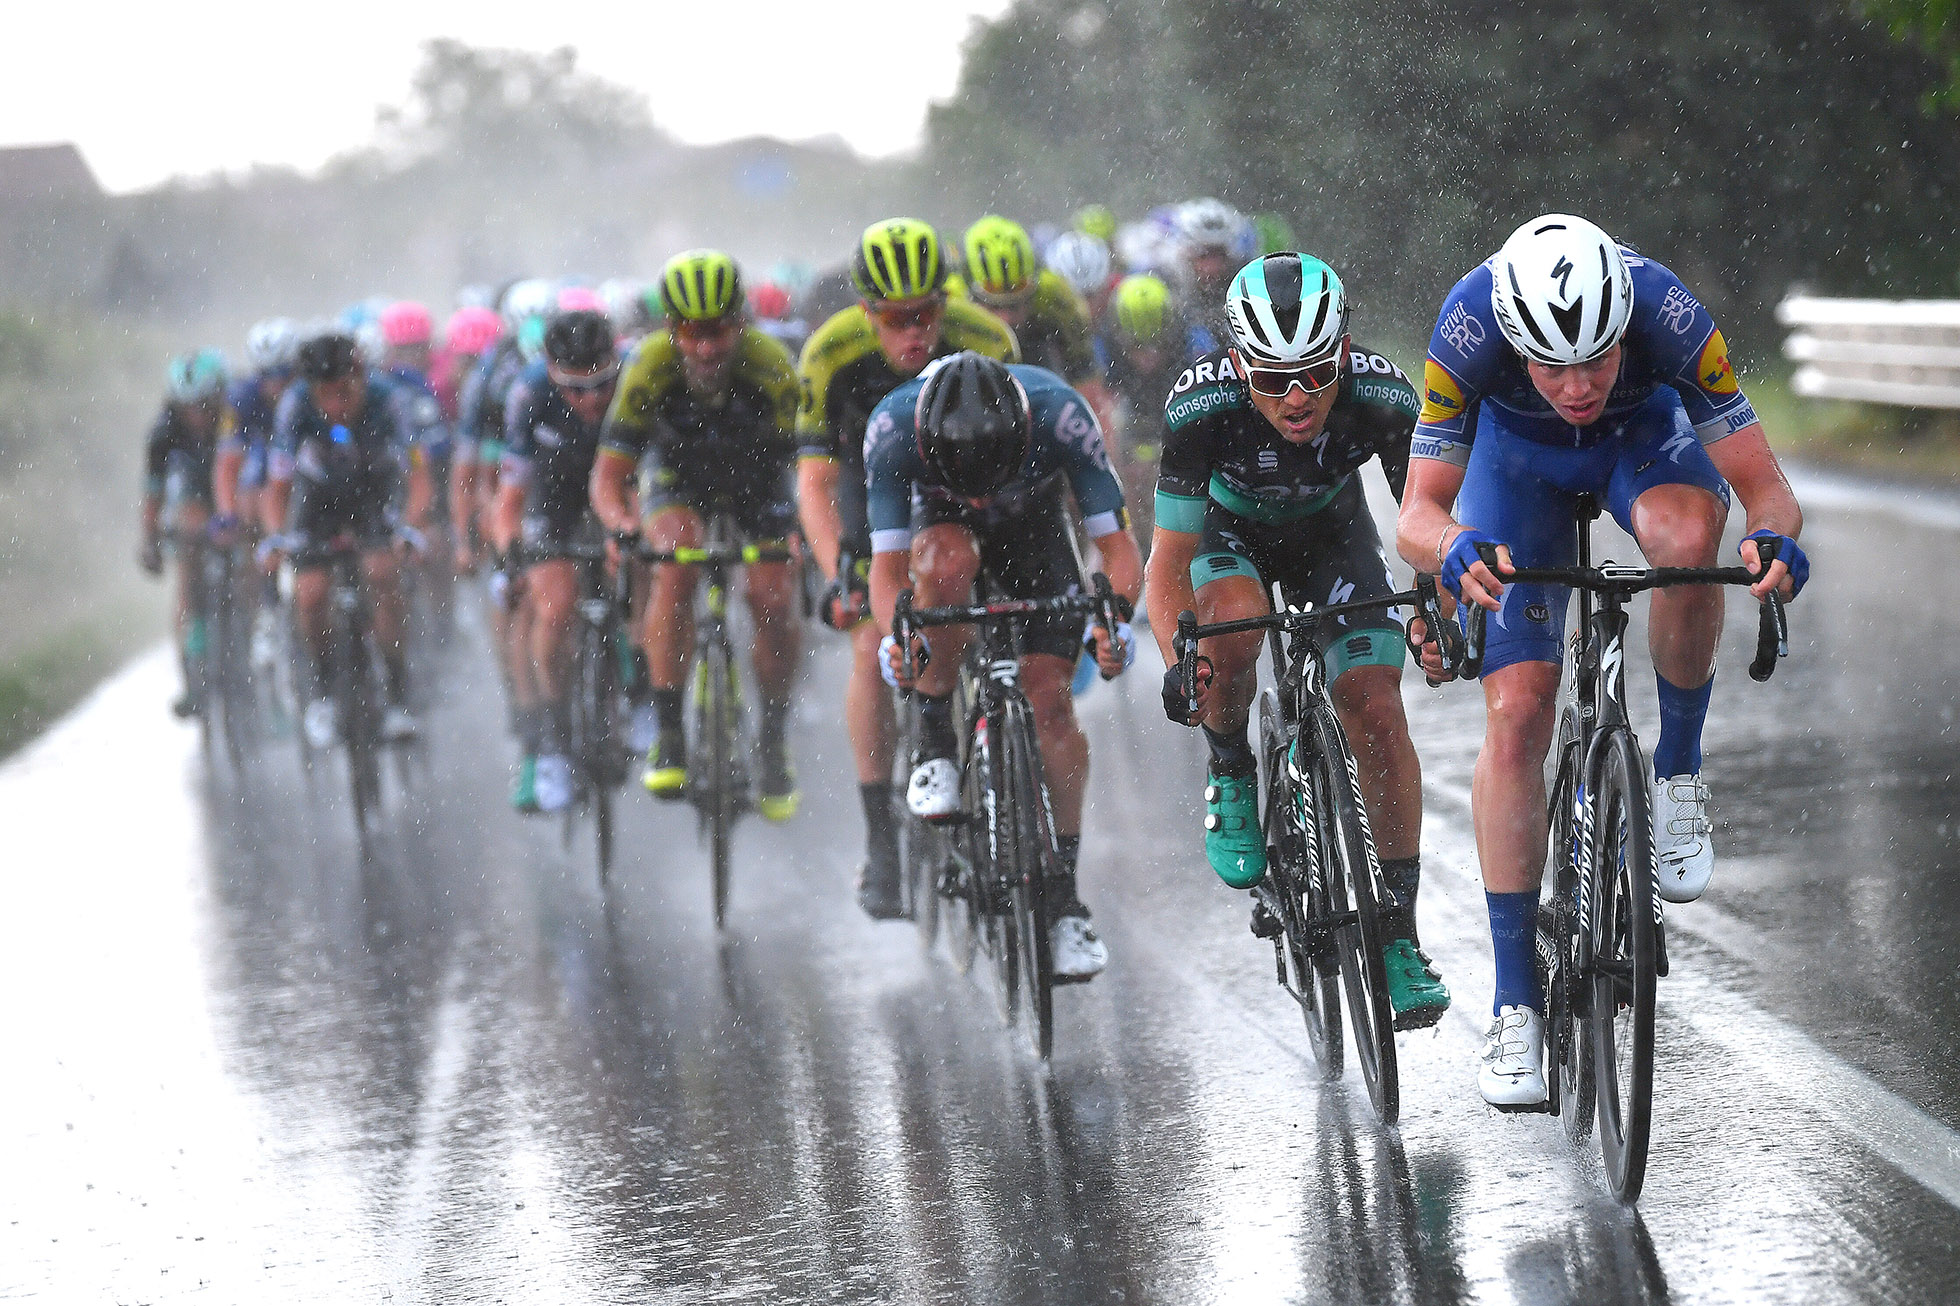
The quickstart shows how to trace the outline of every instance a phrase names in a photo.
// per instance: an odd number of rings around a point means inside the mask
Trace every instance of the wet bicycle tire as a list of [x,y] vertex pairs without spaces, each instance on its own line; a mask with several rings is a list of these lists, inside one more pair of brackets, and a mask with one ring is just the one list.
[[1381,878],[1363,813],[1353,757],[1332,706],[1322,701],[1315,704],[1301,727],[1301,740],[1308,753],[1315,818],[1313,837],[1318,840],[1331,913],[1351,917],[1337,929],[1339,963],[1355,1058],[1377,1115],[1384,1125],[1394,1125],[1399,1117],[1399,1085],[1393,1018],[1381,946],[1375,888]]
[[1002,717],[1004,806],[998,809],[1012,815],[1005,829],[1013,841],[1012,871],[1008,889],[1017,940],[1016,983],[1021,995],[1020,1026],[1029,1049],[1044,1062],[1052,1056],[1054,979],[1046,891],[1048,875],[1059,857],[1031,712],[1022,702],[1012,702]]
[[1286,755],[1291,743],[1277,693],[1269,687],[1261,695],[1259,708],[1261,755],[1265,771],[1263,825],[1268,853],[1269,879],[1282,911],[1279,965],[1285,969],[1280,981],[1297,997],[1315,1063],[1323,1080],[1338,1080],[1344,1069],[1344,1055],[1338,959],[1331,947],[1314,948],[1310,942],[1310,922],[1326,920],[1331,910],[1323,877],[1307,860],[1314,850],[1299,819],[1301,791],[1286,770]]
[[714,921],[718,930],[725,928],[730,895],[733,826],[737,796],[734,792],[734,706],[730,697],[731,658],[727,646],[711,639],[701,652],[698,711],[700,728],[695,737],[706,749],[706,773],[710,780],[708,793],[700,795],[710,849]]
[[1638,1199],[1644,1180],[1651,1126],[1656,983],[1656,920],[1659,910],[1646,766],[1630,733],[1621,729],[1596,746],[1593,797],[1596,812],[1590,846],[1592,966],[1590,1019],[1600,1148],[1609,1185],[1616,1199],[1631,1206]]
[[1573,708],[1567,706],[1560,722],[1558,765],[1548,804],[1548,875],[1551,893],[1537,910],[1537,957],[1546,1005],[1546,1062],[1548,1095],[1556,1102],[1565,1133],[1572,1142],[1583,1145],[1591,1136],[1595,1109],[1594,1080],[1585,995],[1578,990],[1578,877],[1586,853],[1577,845],[1578,815],[1574,808],[1581,763],[1579,736]]

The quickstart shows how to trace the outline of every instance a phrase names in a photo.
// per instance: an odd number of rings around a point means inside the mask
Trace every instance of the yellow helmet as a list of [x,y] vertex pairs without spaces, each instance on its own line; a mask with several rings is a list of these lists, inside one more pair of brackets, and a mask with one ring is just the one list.
[[1075,229],[1101,240],[1106,244],[1113,244],[1118,225],[1115,215],[1108,207],[1100,204],[1090,204],[1078,210],[1073,219]]
[[852,281],[862,298],[874,302],[888,299],[909,300],[940,292],[944,281],[944,267],[939,239],[931,225],[918,219],[896,218],[873,223],[862,235],[852,265]]
[[1172,317],[1172,297],[1168,285],[1158,277],[1148,274],[1137,274],[1123,278],[1113,296],[1118,325],[1123,333],[1133,340],[1143,344],[1153,341],[1165,330]]
[[659,278],[660,295],[668,318],[677,321],[704,321],[717,319],[742,310],[744,299],[738,269],[730,256],[718,250],[696,249],[677,254],[668,260]]
[[966,232],[964,242],[967,282],[975,298],[982,301],[1018,299],[1033,288],[1038,271],[1032,242],[1027,233],[1017,222],[995,215],[989,215],[975,222]]

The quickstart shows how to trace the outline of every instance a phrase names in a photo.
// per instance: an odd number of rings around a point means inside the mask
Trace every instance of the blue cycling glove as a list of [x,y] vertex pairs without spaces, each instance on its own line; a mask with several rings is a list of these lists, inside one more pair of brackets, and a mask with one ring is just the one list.
[[1751,533],[1744,538],[1752,540],[1774,540],[1778,542],[1778,559],[1784,562],[1788,568],[1793,585],[1792,598],[1800,595],[1808,580],[1810,567],[1807,557],[1794,539],[1766,528]]
[[1440,580],[1445,587],[1461,601],[1461,585],[1464,574],[1480,560],[1476,546],[1480,543],[1495,545],[1499,542],[1480,531],[1466,527],[1457,534],[1444,559]]

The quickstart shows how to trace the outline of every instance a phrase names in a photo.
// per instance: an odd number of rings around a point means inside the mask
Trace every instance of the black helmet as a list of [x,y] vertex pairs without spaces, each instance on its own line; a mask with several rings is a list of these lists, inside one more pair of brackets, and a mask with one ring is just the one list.
[[933,366],[921,389],[916,408],[916,440],[921,458],[943,487],[962,498],[981,498],[999,491],[1014,479],[1027,459],[1031,439],[1031,416],[1026,392],[1004,363],[968,350],[951,356]]
[[300,346],[298,357],[299,372],[307,380],[313,382],[329,382],[345,378],[361,369],[363,364],[358,344],[352,335],[339,331],[329,331],[310,338]]
[[595,310],[575,310],[558,314],[551,319],[544,335],[543,348],[546,359],[552,366],[584,372],[616,362],[616,341],[610,321],[603,312]]

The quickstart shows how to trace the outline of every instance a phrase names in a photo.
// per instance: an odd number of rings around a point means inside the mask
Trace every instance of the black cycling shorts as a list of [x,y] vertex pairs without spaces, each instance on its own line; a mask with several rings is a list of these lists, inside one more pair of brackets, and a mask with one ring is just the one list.
[[296,567],[303,569],[327,564],[327,547],[336,536],[351,534],[361,552],[370,552],[390,546],[394,533],[390,499],[386,491],[355,485],[328,485],[302,479],[294,483],[287,518],[287,533],[296,539],[290,554]]
[[[1034,599],[1082,593],[1082,565],[1075,546],[1074,533],[1058,486],[1011,511],[995,508],[977,508],[943,494],[915,494],[912,515],[914,534],[936,524],[953,524],[966,528],[979,542],[982,565],[1009,598]],[[1027,621],[1023,628],[1022,652],[1051,654],[1073,662],[1082,654],[1086,622],[1082,615],[1060,614]]]
[[[1242,574],[1266,585],[1278,582],[1284,603],[1326,605],[1363,600],[1395,592],[1386,559],[1358,477],[1352,477],[1330,504],[1304,519],[1264,525],[1233,513],[1214,500],[1206,504],[1200,547],[1189,568],[1194,589],[1229,576]],[[1330,679],[1355,665],[1404,665],[1406,650],[1401,621],[1384,606],[1338,619],[1346,635],[1325,645]]]
[[677,506],[689,508],[704,518],[716,511],[729,513],[743,537],[755,542],[785,541],[798,527],[793,470],[787,462],[774,459],[713,465],[705,458],[648,457],[641,467],[640,487],[643,516],[650,519],[662,510]]

